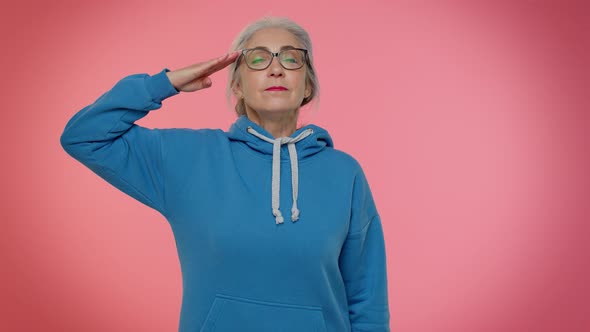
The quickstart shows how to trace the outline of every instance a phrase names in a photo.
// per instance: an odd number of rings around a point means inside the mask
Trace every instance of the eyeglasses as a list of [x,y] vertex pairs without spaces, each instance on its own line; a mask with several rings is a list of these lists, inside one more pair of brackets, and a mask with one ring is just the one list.
[[306,49],[296,48],[290,48],[284,49],[276,53],[270,52],[269,50],[262,48],[243,49],[237,64],[239,65],[239,60],[243,57],[248,67],[253,70],[263,70],[269,67],[274,57],[277,57],[282,67],[288,70],[295,70],[301,68],[305,64],[308,59]]

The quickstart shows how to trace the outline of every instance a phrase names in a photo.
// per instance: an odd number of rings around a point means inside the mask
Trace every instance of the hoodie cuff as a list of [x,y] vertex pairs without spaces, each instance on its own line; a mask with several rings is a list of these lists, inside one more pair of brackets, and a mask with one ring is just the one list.
[[164,68],[162,71],[157,74],[148,77],[146,81],[146,86],[148,91],[152,98],[155,103],[160,103],[165,99],[175,95],[180,92],[173,86],[166,73],[170,71],[168,68]]

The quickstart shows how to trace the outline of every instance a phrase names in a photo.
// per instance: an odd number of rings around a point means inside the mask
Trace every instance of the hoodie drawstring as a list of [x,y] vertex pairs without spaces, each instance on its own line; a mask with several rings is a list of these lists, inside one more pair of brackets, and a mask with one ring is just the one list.
[[297,206],[298,190],[298,161],[295,143],[302,140],[313,133],[313,129],[306,129],[294,138],[288,137],[282,137],[275,139],[271,139],[259,133],[251,127],[247,127],[247,131],[261,139],[273,144],[272,184],[272,212],[275,217],[276,223],[277,224],[283,223],[283,217],[279,209],[280,196],[280,159],[281,147],[283,144],[287,144],[291,162],[292,176],[293,205],[291,210],[292,214],[291,218],[293,222],[298,220],[300,211]]

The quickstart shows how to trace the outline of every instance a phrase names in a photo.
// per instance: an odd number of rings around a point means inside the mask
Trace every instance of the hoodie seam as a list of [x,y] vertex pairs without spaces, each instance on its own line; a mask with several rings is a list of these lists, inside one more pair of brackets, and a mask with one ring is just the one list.
[[356,232],[352,233],[347,236],[347,239],[354,239],[361,236],[366,230],[372,223],[374,219],[379,215],[377,214],[376,214],[371,218],[370,218],[366,225],[363,226],[362,229]]
[[162,209],[161,213],[165,216],[166,216],[166,210],[167,206],[166,199],[166,178],[165,178],[167,173],[165,169],[165,165],[162,144],[162,132],[158,131],[160,159],[160,161],[159,159],[161,175],[160,173],[162,184],[161,182],[162,194]]
[[[104,169],[111,173],[115,177],[125,184],[131,188],[140,195],[147,201],[151,203],[156,209],[159,212],[163,215],[166,216],[164,209],[161,205],[157,204],[144,193],[143,192],[120,176],[116,170],[116,169],[106,166],[100,166]],[[120,116],[119,121],[112,126],[107,133],[108,134],[112,133],[112,130],[122,121],[123,117],[134,110],[128,110]],[[115,141],[123,139],[123,135],[124,135],[135,126],[138,124],[133,123],[127,130],[127,131],[119,136],[114,140],[107,144],[114,144]],[[161,146],[161,135],[157,135],[160,136],[160,156],[162,152]],[[164,197],[161,198],[164,200]]]

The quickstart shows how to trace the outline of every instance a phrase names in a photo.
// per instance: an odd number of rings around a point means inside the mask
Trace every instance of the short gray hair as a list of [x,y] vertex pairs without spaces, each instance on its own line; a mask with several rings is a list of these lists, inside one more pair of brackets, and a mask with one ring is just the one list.
[[[311,94],[302,101],[300,107],[309,103],[313,100],[315,105],[316,111],[319,106],[320,89],[318,78],[314,67],[312,43],[308,33],[299,25],[290,19],[285,17],[266,16],[249,24],[240,32],[231,45],[230,52],[245,48],[246,44],[249,40],[257,31],[268,28],[280,28],[292,33],[308,52],[309,63],[307,64],[306,77],[306,84],[311,85]],[[231,105],[231,97],[234,96],[232,86],[232,81],[235,83],[239,82],[240,77],[236,68],[236,62],[229,65],[229,72],[226,90],[226,100],[229,108]],[[235,111],[238,116],[246,115],[245,105],[243,99],[236,100]]]

